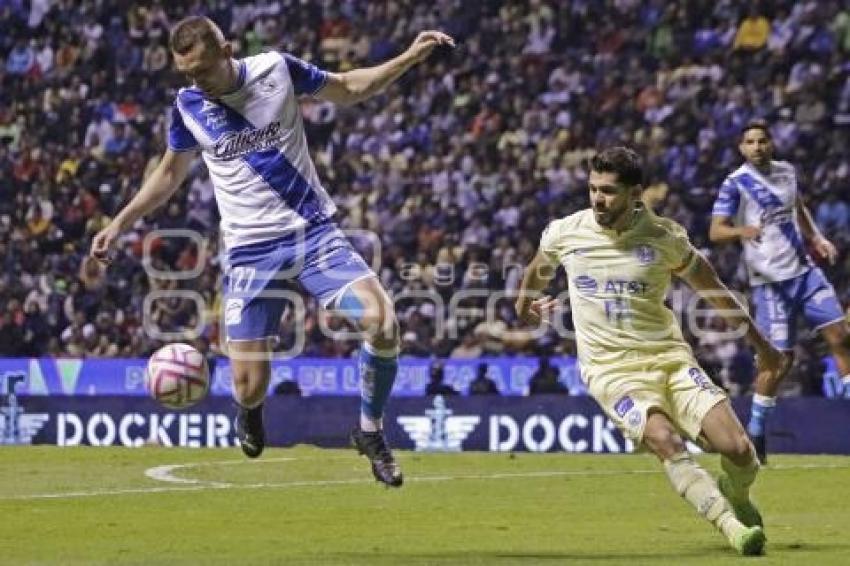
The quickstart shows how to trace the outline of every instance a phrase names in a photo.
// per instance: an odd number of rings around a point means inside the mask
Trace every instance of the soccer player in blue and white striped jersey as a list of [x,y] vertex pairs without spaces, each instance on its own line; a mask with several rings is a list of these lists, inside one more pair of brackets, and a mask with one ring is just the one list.
[[[752,121],[742,131],[739,148],[746,162],[725,178],[714,205],[709,239],[720,244],[741,240],[756,311],[755,322],[777,348],[793,355],[797,317],[802,314],[809,325],[820,331],[830,347],[846,386],[850,387],[850,343],[845,317],[834,290],[821,271],[811,260],[804,244],[807,240],[816,254],[833,264],[838,256],[834,245],[821,234],[800,196],[795,168],[789,162],[773,160],[773,146],[769,126],[764,121]],[[757,380],[748,429],[763,463],[766,457],[765,438],[765,424],[776,403],[776,392],[782,375]]]
[[104,260],[119,234],[141,217],[169,199],[182,183],[198,150],[210,173],[220,214],[224,251],[224,325],[233,370],[234,392],[238,406],[236,433],[245,454],[257,458],[265,445],[262,408],[270,377],[270,338],[276,335],[284,306],[283,294],[285,279],[295,279],[326,308],[343,312],[366,335],[359,358],[362,397],[360,423],[352,432],[352,442],[370,459],[376,479],[390,486],[401,486],[402,473],[384,439],[382,428],[383,410],[396,376],[399,344],[398,327],[391,300],[370,268],[356,252],[332,220],[336,208],[317,175],[308,148],[297,97],[305,95],[340,104],[353,104],[375,95],[429,55],[437,45],[455,45],[451,37],[438,31],[422,31],[404,53],[378,66],[337,73],[327,72],[286,53],[270,52],[242,59],[233,58],[233,48],[213,21],[203,17],[189,17],[176,24],[171,33],[170,45],[176,67],[193,82],[179,91],[171,111],[167,152],[135,197],[93,241],[91,255]]

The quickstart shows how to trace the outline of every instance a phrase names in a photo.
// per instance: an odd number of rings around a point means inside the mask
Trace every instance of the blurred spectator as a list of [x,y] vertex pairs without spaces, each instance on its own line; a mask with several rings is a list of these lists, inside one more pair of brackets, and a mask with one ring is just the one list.
[[37,70],[36,61],[36,56],[32,46],[23,39],[19,39],[11,51],[6,58],[6,72],[11,75],[27,75]]
[[835,36],[839,48],[846,54],[850,54],[850,7],[845,1],[840,11],[831,23],[831,29]]
[[825,199],[817,207],[815,216],[817,225],[825,234],[836,235],[842,234],[846,235],[850,229],[850,206],[846,201],[840,200],[837,190],[832,190],[827,193]]
[[755,367],[753,355],[749,349],[743,343],[739,342],[728,368],[728,376],[724,383],[727,388],[730,395],[735,396],[743,395],[751,392],[755,376]]
[[[779,158],[794,162],[808,203],[822,228],[838,239],[846,238],[850,152],[850,9],[845,2],[663,2],[652,0],[605,2],[438,2],[432,10],[414,1],[328,3],[245,0],[238,2],[63,2],[36,0],[0,8],[0,261],[11,280],[0,288],[0,310],[14,304],[21,320],[3,326],[11,341],[2,348],[31,355],[99,355],[112,350],[99,338],[105,334],[124,356],[145,356],[159,345],[142,331],[144,298],[151,289],[197,292],[208,301],[204,336],[213,355],[220,352],[218,221],[213,189],[201,158],[170,202],[123,234],[118,252],[106,272],[86,260],[91,237],[129,200],[160,160],[175,93],[187,81],[170,66],[166,28],[188,14],[204,13],[220,24],[242,57],[267,48],[290,52],[333,72],[374,64],[396,53],[420,28],[437,27],[458,35],[459,50],[439,51],[387,92],[352,109],[305,100],[302,109],[318,173],[339,206],[341,225],[370,231],[376,271],[391,293],[411,297],[399,310],[403,354],[441,357],[572,352],[569,341],[537,338],[518,324],[510,304],[494,295],[514,291],[548,221],[587,206],[585,161],[601,146],[618,142],[634,146],[646,159],[648,178],[645,198],[652,208],[682,223],[696,244],[704,243],[711,203],[722,178],[738,164],[737,129],[753,116],[771,120]],[[145,273],[145,265],[173,271],[200,262],[199,249],[184,238],[154,238],[149,263],[142,264],[144,238],[155,228],[188,228],[201,232],[207,246],[200,277],[163,286]],[[695,354],[718,363],[724,384],[746,391],[749,378],[737,369],[748,353],[740,343],[695,343]],[[315,355],[345,355],[350,347],[317,331],[320,309],[311,301],[298,323],[308,329],[305,350]],[[176,331],[199,316],[185,300],[159,300],[148,312],[164,330]],[[702,247],[731,288],[748,292],[734,251]],[[836,268],[829,275],[840,297],[850,299],[850,269]],[[283,325],[281,347],[295,343],[292,314]],[[109,334],[96,328],[102,312],[113,321]],[[841,245],[838,266],[847,266],[848,246]],[[561,274],[552,286],[566,286]]]
[[486,363],[480,363],[477,368],[476,377],[470,382],[469,389],[469,395],[496,395],[500,394],[496,382],[487,376],[488,366]]
[[302,394],[299,384],[294,380],[284,380],[276,385],[273,390],[274,395],[287,396],[296,396],[300,397]]
[[168,66],[170,57],[168,51],[163,42],[155,38],[151,37],[148,44],[144,50],[142,67],[144,71],[152,74],[156,76]]
[[531,377],[529,381],[529,395],[548,394],[560,394],[565,395],[569,394],[568,388],[559,380],[559,371],[557,367],[551,365],[549,358],[544,356],[539,359],[539,366],[537,370]]
[[402,337],[401,350],[401,354],[404,355],[418,357],[429,357],[432,353],[427,346],[414,331],[406,331]]
[[127,134],[127,127],[125,123],[121,122],[115,122],[113,125],[113,130],[111,136],[107,138],[104,148],[106,156],[113,158],[125,153],[129,149],[130,141]]
[[6,312],[0,312],[0,355],[10,357],[21,356],[24,344],[24,333],[23,326],[12,313]]
[[467,332],[463,336],[460,344],[452,350],[450,358],[477,358],[481,356],[484,351],[478,342],[476,335],[474,333]]
[[822,358],[827,353],[810,341],[802,347],[795,349],[794,363],[787,378],[789,382],[794,384],[800,389],[794,393],[809,396],[824,396],[823,379],[825,368]]
[[458,391],[454,389],[451,385],[444,383],[444,369],[443,364],[439,362],[436,362],[431,365],[430,372],[429,382],[426,388],[425,394],[429,396],[440,395],[457,395]]
[[770,33],[771,28],[769,20],[761,14],[756,4],[751,4],[749,10],[748,16],[742,20],[735,37],[733,47],[737,50],[748,50],[753,51],[761,49],[766,46]]

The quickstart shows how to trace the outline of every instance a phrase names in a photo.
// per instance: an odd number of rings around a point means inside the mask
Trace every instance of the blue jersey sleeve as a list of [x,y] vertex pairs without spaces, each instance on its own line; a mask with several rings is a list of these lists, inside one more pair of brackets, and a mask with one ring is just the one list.
[[174,151],[187,151],[196,149],[200,146],[193,135],[185,125],[181,114],[175,102],[171,109],[170,123],[168,130],[168,148]]
[[324,85],[327,79],[327,72],[320,69],[314,65],[292,56],[288,54],[283,54],[287,67],[293,83],[296,95],[307,94],[312,95],[319,91]]
[[736,183],[728,177],[721,186],[713,207],[712,215],[717,216],[733,216],[737,214],[740,201],[740,193]]

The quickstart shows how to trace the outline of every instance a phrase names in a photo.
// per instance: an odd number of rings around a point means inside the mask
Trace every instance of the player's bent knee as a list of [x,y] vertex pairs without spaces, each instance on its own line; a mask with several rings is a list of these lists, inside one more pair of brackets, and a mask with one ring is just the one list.
[[663,427],[648,431],[644,434],[643,442],[646,447],[662,460],[665,460],[686,450],[684,442],[677,432],[667,427]]
[[380,341],[386,344],[394,344],[398,342],[400,334],[400,327],[396,317],[391,308],[382,307],[372,310],[365,315],[361,321],[361,329],[368,333],[374,341]]
[[747,462],[754,454],[754,449],[750,440],[746,433],[742,431],[731,436],[725,449],[721,452],[735,462]]

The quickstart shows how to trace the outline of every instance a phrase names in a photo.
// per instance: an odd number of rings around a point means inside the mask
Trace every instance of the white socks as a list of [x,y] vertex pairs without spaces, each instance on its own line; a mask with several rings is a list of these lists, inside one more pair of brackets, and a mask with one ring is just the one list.
[[367,432],[376,432],[383,429],[383,418],[377,419],[371,419],[361,412],[360,419],[360,427],[362,431]]
[[728,502],[720,492],[714,479],[694,461],[689,453],[683,452],[665,461],[664,468],[675,490],[695,508],[699,514],[713,524],[730,540],[739,533],[745,531],[746,527],[736,519]]

